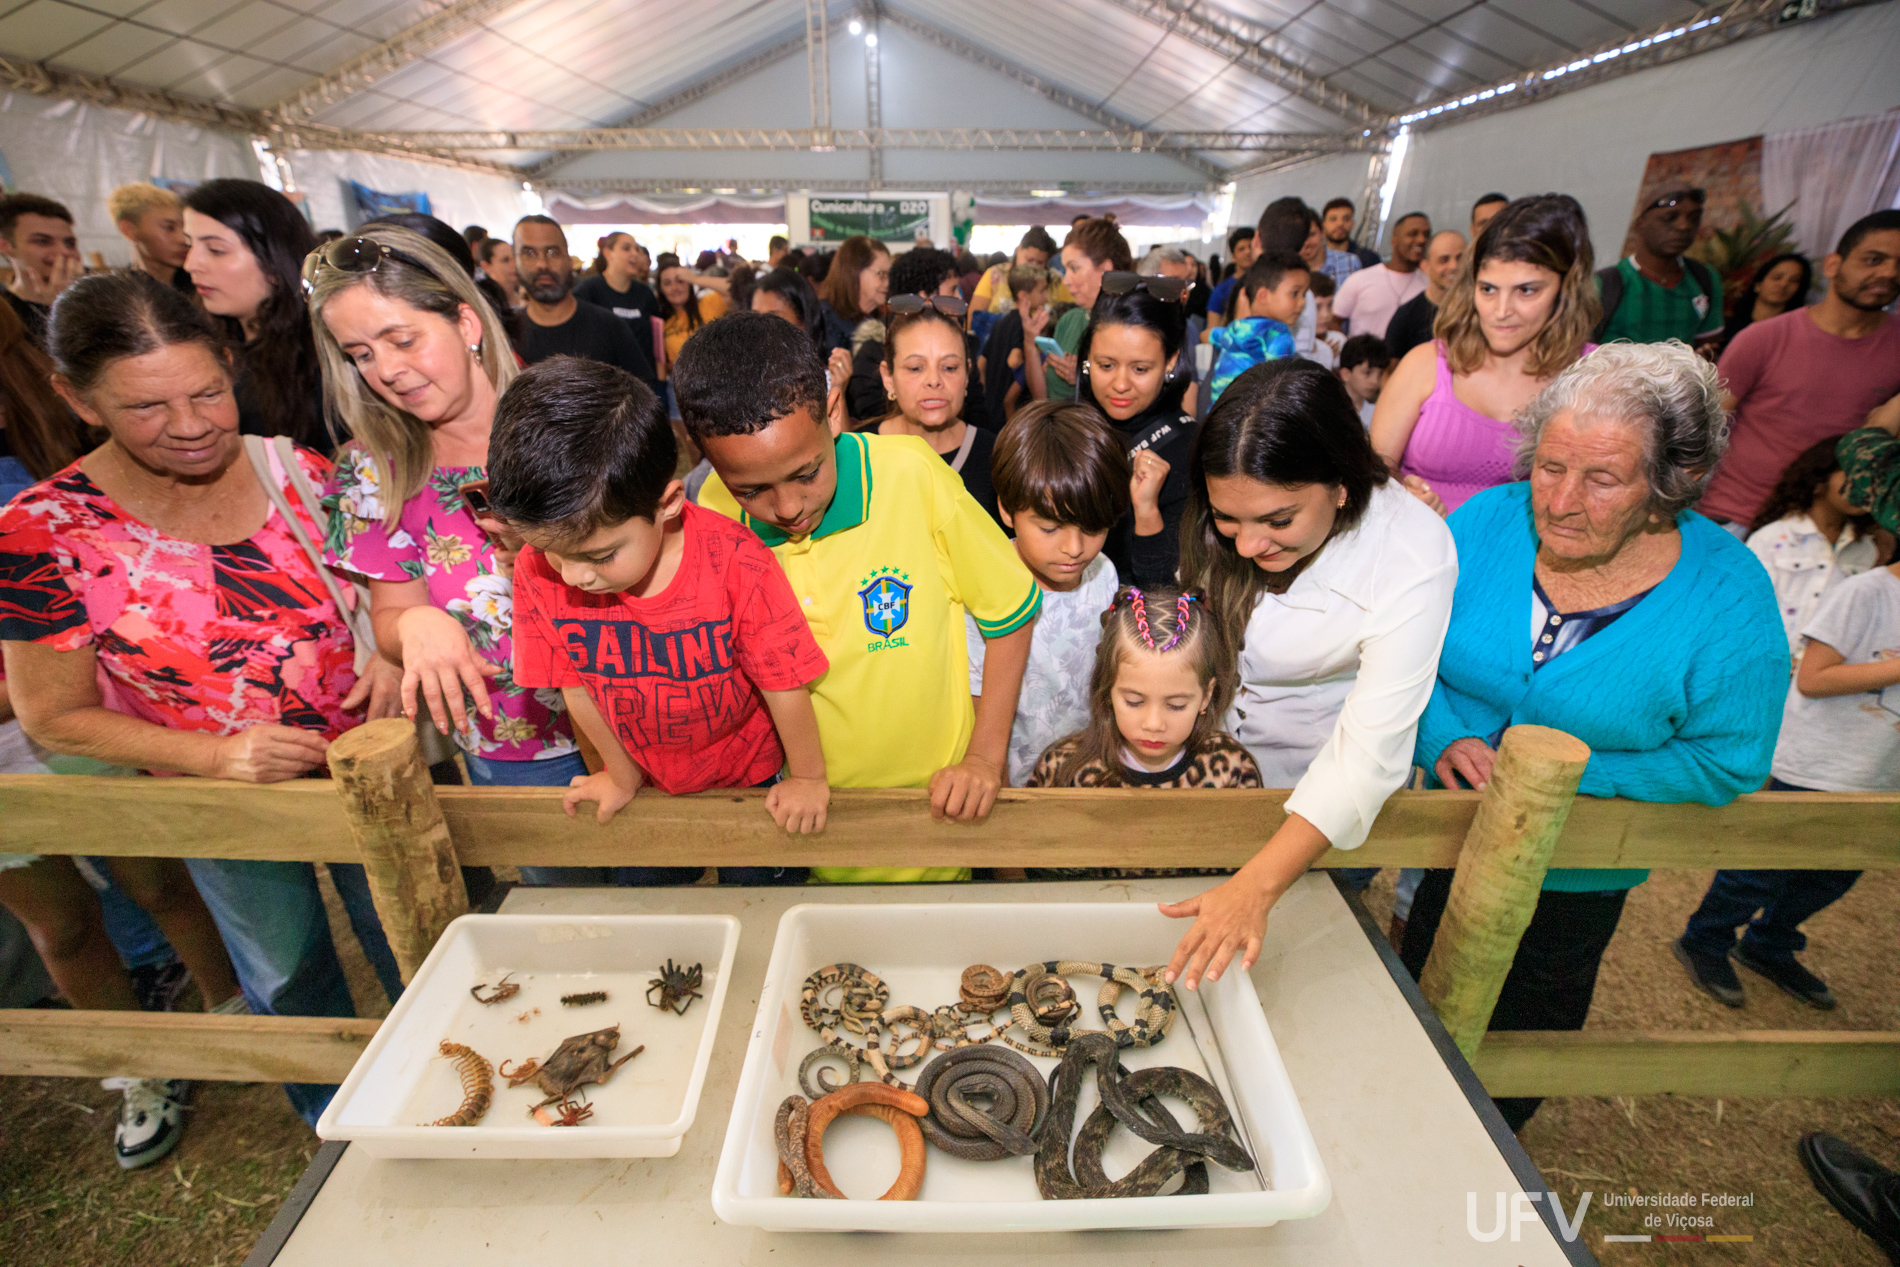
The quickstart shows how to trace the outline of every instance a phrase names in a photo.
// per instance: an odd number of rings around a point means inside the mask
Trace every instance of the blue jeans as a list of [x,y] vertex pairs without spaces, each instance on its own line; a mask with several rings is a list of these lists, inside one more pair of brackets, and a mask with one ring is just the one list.
[[[187,859],[186,864],[217,925],[249,1007],[257,1015],[354,1017],[355,1010],[330,933],[313,866],[309,863],[218,859]],[[336,1085],[285,1083],[284,1088],[295,1110],[313,1126],[335,1092]]]
[[177,955],[151,916],[133,901],[114,880],[107,859],[88,856],[81,871],[98,896],[105,931],[127,969],[166,965],[177,962]]
[[[1859,871],[1819,870],[1722,870],[1717,873],[1697,910],[1690,917],[1682,939],[1685,949],[1724,958],[1736,944],[1736,928],[1745,925],[1740,941],[1752,956],[1769,963],[1788,963],[1807,946],[1799,925],[1847,893],[1862,875]],[[1771,791],[1808,791],[1771,778]]]

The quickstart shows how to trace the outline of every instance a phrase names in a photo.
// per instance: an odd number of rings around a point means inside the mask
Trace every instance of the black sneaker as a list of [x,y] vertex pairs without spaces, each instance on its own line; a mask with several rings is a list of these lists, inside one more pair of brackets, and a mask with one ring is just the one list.
[[1825,983],[1792,958],[1780,963],[1766,961],[1748,951],[1744,942],[1739,944],[1729,952],[1735,961],[1751,971],[1766,978],[1796,999],[1818,1010],[1834,1010],[1837,1001]]
[[142,1010],[149,1012],[175,1012],[179,1000],[190,983],[190,972],[181,962],[173,961],[165,964],[145,965],[131,969],[129,973],[133,989]]
[[1688,972],[1695,985],[1713,998],[1731,1008],[1741,1008],[1745,1002],[1744,991],[1737,975],[1726,959],[1691,950],[1680,938],[1672,943],[1672,952]]

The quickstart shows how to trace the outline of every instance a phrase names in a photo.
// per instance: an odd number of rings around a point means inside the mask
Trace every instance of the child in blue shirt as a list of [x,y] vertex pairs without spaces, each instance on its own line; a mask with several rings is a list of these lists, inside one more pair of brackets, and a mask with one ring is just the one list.
[[1266,361],[1294,356],[1293,328],[1302,314],[1311,276],[1307,265],[1297,256],[1278,252],[1263,257],[1252,265],[1240,283],[1240,292],[1235,298],[1235,320],[1210,332],[1209,339],[1219,353],[1209,379],[1210,403],[1217,403],[1224,389],[1244,371]]

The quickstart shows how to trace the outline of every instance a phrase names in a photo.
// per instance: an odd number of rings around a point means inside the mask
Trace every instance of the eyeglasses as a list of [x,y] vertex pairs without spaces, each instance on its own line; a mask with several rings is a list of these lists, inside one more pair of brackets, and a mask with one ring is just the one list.
[[318,269],[325,267],[351,275],[365,275],[376,272],[388,258],[416,269],[437,280],[442,280],[435,270],[407,253],[364,236],[353,236],[339,239],[320,247],[309,254],[303,263],[302,278],[306,294],[312,293]]
[[1690,188],[1666,195],[1655,200],[1645,208],[1645,212],[1661,209],[1672,210],[1686,201],[1702,207],[1706,200],[1706,191],[1701,188]]
[[947,316],[960,318],[968,312],[968,305],[962,298],[953,296],[928,296],[907,294],[894,296],[889,299],[888,304],[893,313],[899,315],[915,315],[928,306]]
[[1180,301],[1193,284],[1183,279],[1160,276],[1143,276],[1132,272],[1112,271],[1103,275],[1099,286],[1104,292],[1115,295],[1127,294],[1137,290],[1144,290],[1156,299],[1166,302]]

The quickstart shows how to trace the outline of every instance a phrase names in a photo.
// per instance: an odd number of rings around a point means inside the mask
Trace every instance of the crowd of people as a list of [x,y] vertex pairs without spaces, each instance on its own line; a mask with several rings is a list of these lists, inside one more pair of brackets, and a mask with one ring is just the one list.
[[[821,254],[775,239],[764,262],[710,251],[691,265],[613,232],[584,267],[558,221],[527,215],[504,240],[411,214],[320,237],[284,196],[251,181],[214,180],[184,195],[134,185],[111,200],[134,266],[85,276],[66,207],[26,193],[0,197],[0,246],[14,267],[1,317],[0,770],[102,769],[270,782],[323,774],[328,742],[369,718],[415,718],[445,780],[561,788],[567,812],[607,821],[644,796],[754,787],[785,832],[823,832],[832,788],[920,787],[936,819],[983,820],[1004,786],[1293,789],[1252,860],[1163,911],[1184,924],[1167,976],[1189,988],[1255,962],[1273,904],[1328,848],[1356,849],[1400,786],[1483,788],[1510,725],[1550,724],[1590,744],[1583,794],[1718,804],[1755,789],[1872,791],[1900,789],[1900,321],[1900,211],[1858,220],[1814,272],[1797,254],[1767,260],[1732,308],[1691,247],[1704,195],[1671,185],[1636,217],[1632,257],[1597,271],[1582,208],[1566,194],[1479,198],[1464,233],[1400,215],[1385,259],[1354,242],[1354,204],[1280,199],[1227,237],[1228,267],[1164,246],[1137,257],[1113,220],[1078,217],[1060,244],[1038,227],[1004,260],[854,237]],[[112,864],[0,854],[0,902],[26,927],[58,990],[77,1007],[165,1006],[187,970],[212,1010],[332,1017],[352,1008],[309,864],[114,859]],[[1732,1007],[1746,1003],[1736,963],[1815,1007],[1833,1006],[1827,984],[1800,964],[1801,923],[1854,884],[1854,872],[1721,871],[1674,948],[1695,985]],[[1494,1028],[1579,1029],[1636,870],[1551,870],[1492,1021]],[[126,1078],[119,1164],[148,1165],[177,1142],[186,1085]],[[1428,957],[1451,882],[1437,870],[1405,875],[1391,935],[1413,973]],[[722,884],[969,880],[963,868],[720,868]],[[329,867],[351,923],[391,997],[402,989],[359,867]],[[528,884],[691,884],[702,867],[523,868]],[[1140,851],[1109,845],[1091,875],[1134,872]],[[290,1086],[292,1103],[313,1121],[334,1088]],[[1078,875],[1027,867],[992,879]],[[1503,1101],[1513,1127],[1537,1107]]]

